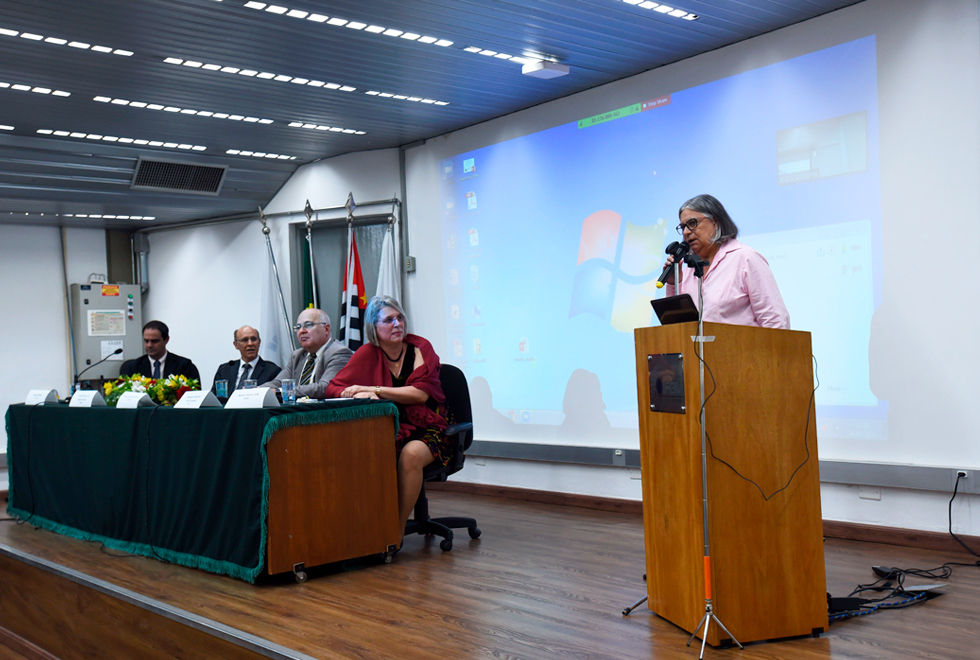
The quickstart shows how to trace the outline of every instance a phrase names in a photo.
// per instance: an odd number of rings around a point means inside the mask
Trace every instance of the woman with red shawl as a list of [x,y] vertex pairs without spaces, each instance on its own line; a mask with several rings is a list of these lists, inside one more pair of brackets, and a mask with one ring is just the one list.
[[440,382],[440,361],[427,339],[407,333],[405,314],[399,302],[388,296],[376,296],[368,302],[365,315],[365,332],[368,343],[358,349],[347,364],[327,385],[327,397],[387,399],[394,402],[399,411],[399,426],[397,438],[399,507],[403,531],[420,492],[424,467],[436,460],[445,466],[451,457],[452,446],[444,432],[449,423],[444,394]]

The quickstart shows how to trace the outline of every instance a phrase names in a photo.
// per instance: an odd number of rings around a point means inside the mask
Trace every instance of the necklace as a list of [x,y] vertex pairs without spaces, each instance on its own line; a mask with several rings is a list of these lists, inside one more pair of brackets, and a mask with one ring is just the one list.
[[401,351],[397,358],[393,358],[389,357],[387,353],[379,346],[384,354],[387,360],[391,362],[396,363],[401,360],[404,355],[406,349],[403,343]]

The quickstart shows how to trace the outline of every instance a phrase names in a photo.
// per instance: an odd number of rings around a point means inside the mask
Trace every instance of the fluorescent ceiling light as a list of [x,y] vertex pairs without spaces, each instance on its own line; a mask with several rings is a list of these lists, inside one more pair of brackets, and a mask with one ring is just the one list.
[[293,156],[262,152],[256,152],[244,150],[232,149],[228,149],[225,153],[229,155],[243,156],[259,158],[286,160],[296,160],[297,156]]
[[451,104],[447,101],[442,101],[421,97],[375,91],[364,92],[367,95],[376,96],[384,98],[391,98],[397,100],[412,102],[420,102],[429,105],[436,105],[445,106]]
[[648,0],[623,0],[625,3],[645,9],[649,9],[662,14],[681,19],[691,21],[699,19],[698,14],[689,13],[685,10],[662,4]]
[[243,115],[235,115],[217,112],[182,108],[175,106],[166,106],[139,101],[131,101],[123,99],[114,99],[104,96],[95,96],[93,101],[118,105],[123,105],[140,109],[159,110],[164,110],[165,112],[182,114],[187,115],[193,115],[210,118],[235,120],[238,121],[243,120],[250,123],[273,124],[274,120],[255,117],[247,117]]
[[314,130],[336,132],[341,132],[349,134],[366,135],[365,131],[321,125],[314,123],[307,123],[296,121],[288,123],[289,128],[301,128],[309,130]]
[[0,36],[20,37],[29,41],[41,42],[58,46],[67,46],[82,50],[91,50],[95,52],[125,56],[132,56],[134,52],[125,50],[115,49],[107,46],[99,45],[92,45],[88,43],[79,41],[73,41],[63,38],[50,36],[46,37],[38,34],[0,28]]
[[447,47],[453,44],[451,40],[436,38],[392,28],[387,29],[382,26],[375,25],[355,20],[336,17],[329,17],[319,14],[310,14],[303,10],[271,5],[261,2],[249,1],[244,4],[245,8],[264,11],[280,15],[322,23],[337,27],[345,27],[357,30],[363,30],[372,34],[382,34],[386,36],[397,37],[426,44],[433,44],[440,47]]
[[49,88],[29,85],[28,84],[16,83],[0,82],[0,89],[11,89],[17,91],[30,91],[38,94],[65,97],[70,96],[69,92],[58,90],[53,90]]

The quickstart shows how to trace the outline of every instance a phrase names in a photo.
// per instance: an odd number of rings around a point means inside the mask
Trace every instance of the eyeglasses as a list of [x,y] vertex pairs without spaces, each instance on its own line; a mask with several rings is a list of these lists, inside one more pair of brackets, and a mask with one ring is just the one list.
[[397,321],[399,325],[404,326],[405,322],[405,317],[401,314],[393,316],[384,318],[379,320],[379,323],[386,325],[393,325]]
[[676,226],[676,230],[678,234],[683,235],[685,228],[693,233],[699,224],[700,224],[701,220],[697,218],[694,218],[682,223],[681,223]]
[[323,322],[312,322],[308,321],[301,324],[299,323],[293,325],[293,329],[296,331],[303,329],[309,330],[318,325],[328,325]]

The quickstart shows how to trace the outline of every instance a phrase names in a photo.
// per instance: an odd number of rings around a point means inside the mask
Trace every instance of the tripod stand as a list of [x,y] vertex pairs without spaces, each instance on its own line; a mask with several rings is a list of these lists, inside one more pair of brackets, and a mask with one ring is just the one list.
[[[691,337],[694,341],[694,352],[698,359],[699,367],[699,391],[700,407],[699,411],[701,462],[703,537],[704,600],[705,604],[704,613],[688,642],[688,646],[698,633],[702,633],[702,644],[700,657],[703,658],[707,638],[712,620],[742,649],[741,644],[728,630],[714,611],[714,603],[711,592],[712,586],[710,543],[708,508],[707,459],[707,436],[705,416],[706,401],[704,349],[705,344],[714,341],[714,337],[705,337],[703,321],[703,276],[707,263],[694,254],[687,254],[682,260],[691,267],[698,280],[699,313],[696,337]],[[646,601],[646,596],[622,611],[624,616],[629,614]],[[653,389],[653,376],[651,371],[651,393]],[[682,405],[679,410],[670,410],[670,412],[679,412],[684,409]],[[678,274],[675,269],[675,281],[679,281]],[[692,454],[696,451],[693,446],[689,446]],[[675,264],[675,268],[679,270],[679,259]],[[655,408],[651,398],[651,411]],[[648,354],[648,360],[653,358]]]
[[696,339],[696,349],[699,360],[700,400],[700,426],[702,482],[703,535],[704,545],[704,573],[705,607],[704,615],[693,632],[687,644],[689,646],[703,626],[701,649],[699,659],[703,659],[705,647],[710,625],[713,620],[726,633],[739,648],[743,648],[742,644],[733,636],[714,612],[711,588],[711,564],[709,534],[707,466],[707,453],[705,411],[705,378],[704,343],[713,339],[705,338],[703,330],[703,285],[704,267],[708,264],[695,255],[690,254],[685,257],[685,262],[693,268],[698,281],[699,308],[698,329]]

